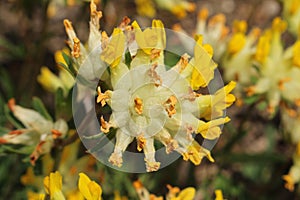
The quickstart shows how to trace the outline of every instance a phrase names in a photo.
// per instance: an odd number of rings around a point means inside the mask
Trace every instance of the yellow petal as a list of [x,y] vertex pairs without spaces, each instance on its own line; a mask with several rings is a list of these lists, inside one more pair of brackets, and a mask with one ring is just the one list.
[[195,188],[191,187],[187,187],[189,188],[186,188],[180,192],[177,198],[177,199],[182,200],[193,200],[196,192]]
[[61,190],[62,188],[62,178],[61,174],[57,171],[54,173],[50,173],[50,175],[44,178],[44,187],[46,191],[50,196],[50,199],[53,200],[63,200],[65,199],[63,195]]
[[113,32],[112,37],[109,43],[103,51],[100,56],[103,61],[104,61],[113,68],[119,64],[122,58],[125,48],[125,36],[122,30],[118,28],[115,28]]
[[100,200],[101,198],[102,192],[102,188],[95,182],[90,180],[88,176],[83,173],[79,173],[79,179],[78,186],[79,190],[84,197],[88,200]]
[[246,36],[242,33],[237,33],[233,35],[228,44],[228,52],[231,54],[235,54],[241,51],[244,46],[245,46],[246,42]]
[[42,68],[41,66],[41,73],[42,74],[38,75],[37,80],[42,86],[42,87],[51,92],[57,92],[55,91],[59,88],[63,88],[63,85],[61,81],[58,77],[58,76],[51,72],[48,68],[43,66]]
[[216,196],[215,200],[223,200],[223,195],[221,190],[215,190],[215,196]]

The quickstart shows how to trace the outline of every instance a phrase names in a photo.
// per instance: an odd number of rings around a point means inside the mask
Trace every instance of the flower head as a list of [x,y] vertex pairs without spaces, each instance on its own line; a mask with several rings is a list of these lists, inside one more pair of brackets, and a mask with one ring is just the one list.
[[34,165],[39,156],[49,152],[54,144],[54,140],[59,138],[63,138],[67,135],[68,127],[66,123],[63,119],[59,119],[55,122],[49,119],[47,119],[35,110],[25,108],[21,106],[15,104],[15,100],[11,99],[8,103],[8,105],[14,116],[22,123],[24,127],[12,131],[8,133],[1,136],[2,143],[9,144],[21,144],[29,146],[35,146],[35,148],[30,156],[31,163]]
[[112,90],[102,91],[98,86],[98,93],[97,102],[103,106],[107,103],[113,111],[108,122],[101,116],[101,130],[107,134],[111,128],[116,130],[116,137],[115,148],[109,159],[113,165],[121,167],[123,163],[122,154],[134,139],[137,143],[137,150],[144,152],[147,171],[157,171],[161,165],[155,158],[154,140],[158,140],[165,145],[167,154],[173,151],[179,152],[185,160],[190,160],[196,165],[200,164],[203,157],[207,157],[210,161],[214,161],[209,151],[197,143],[193,138],[193,134],[198,134],[207,139],[217,139],[221,133],[220,125],[229,121],[229,117],[224,117],[224,110],[234,102],[235,98],[230,93],[235,86],[233,82],[224,88],[219,89],[214,95],[202,95],[194,91],[207,87],[214,77],[214,71],[217,66],[212,60],[213,52],[211,46],[202,44],[202,37],[198,37],[194,50],[194,56],[191,60],[189,55],[184,54],[175,66],[168,71],[164,65],[164,50],[166,46],[166,36],[163,24],[160,20],[153,20],[151,28],[141,29],[135,20],[131,25],[134,29],[126,28],[134,31],[135,40],[138,48],[129,65],[126,64],[124,59],[125,49],[129,48],[126,35],[120,28],[115,31],[101,54],[101,59],[106,62],[110,69]]
[[[158,141],[164,145],[167,154],[177,150],[185,160],[190,160],[197,165],[201,163],[202,158],[207,157],[210,161],[214,161],[207,147],[201,146],[194,138],[196,134],[207,140],[213,140],[219,137],[221,133],[221,126],[230,120],[225,114],[224,110],[232,104],[235,98],[230,92],[236,86],[233,82],[211,94],[202,94],[198,91],[207,88],[214,78],[214,74],[217,64],[212,60],[213,54],[213,48],[208,44],[202,44],[204,38],[197,34],[193,56],[184,53],[174,66],[168,67],[165,63],[165,51],[167,44],[166,30],[161,20],[152,20],[152,27],[142,29],[136,21],[131,23],[129,18],[125,17],[120,25],[115,29],[110,37],[104,32],[99,31],[99,21],[101,17],[101,12],[97,11],[92,0],[91,5],[90,35],[87,48],[80,43],[70,22],[66,19],[64,22],[69,39],[68,43],[71,49],[72,58],[78,69],[85,65],[89,65],[78,75],[90,80],[100,79],[107,86],[103,88],[100,82],[97,86],[97,98],[96,102],[101,104],[101,107],[108,106],[111,110],[111,114],[107,116],[100,116],[100,132],[109,135],[113,130],[115,133],[114,148],[108,160],[113,165],[119,167],[123,166],[123,154],[131,143],[135,141],[137,151],[143,152],[147,172],[156,171],[160,168],[161,163],[156,160],[156,153],[155,142]],[[96,65],[103,73],[90,75]],[[95,49],[91,50],[92,45]]]

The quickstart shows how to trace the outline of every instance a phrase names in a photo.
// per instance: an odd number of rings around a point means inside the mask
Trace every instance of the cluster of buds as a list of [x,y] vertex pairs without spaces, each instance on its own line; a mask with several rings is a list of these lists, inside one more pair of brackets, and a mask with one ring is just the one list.
[[[235,86],[234,81],[210,94],[198,92],[208,86],[214,78],[214,72],[217,66],[212,59],[213,53],[211,45],[202,45],[202,37],[196,37],[193,55],[183,54],[174,66],[168,67],[165,63],[164,51],[166,47],[166,31],[163,24],[160,20],[152,20],[152,27],[142,30],[136,21],[131,23],[129,18],[125,17],[120,25],[115,29],[109,38],[104,31],[100,31],[99,23],[102,13],[96,10],[96,5],[91,1],[90,35],[87,46],[81,44],[68,20],[64,22],[69,38],[69,44],[73,61],[79,68],[83,67],[81,71],[87,79],[92,80],[97,77],[111,87],[103,92],[101,85],[97,87],[97,101],[102,107],[108,105],[112,111],[108,121],[104,115],[100,117],[101,132],[105,134],[116,131],[114,150],[109,158],[109,162],[116,166],[121,167],[123,163],[123,153],[131,143],[135,140],[137,144],[137,151],[143,151],[145,155],[146,170],[149,172],[158,170],[161,164],[156,160],[154,142],[158,141],[165,146],[167,154],[175,151],[181,154],[184,160],[189,160],[198,166],[204,156],[211,161],[213,160],[208,149],[200,145],[195,139],[195,135],[200,135],[203,139],[214,140],[220,136],[222,125],[230,120],[225,113],[225,109],[235,101],[235,96],[230,93]],[[96,73],[101,70],[101,74]]]

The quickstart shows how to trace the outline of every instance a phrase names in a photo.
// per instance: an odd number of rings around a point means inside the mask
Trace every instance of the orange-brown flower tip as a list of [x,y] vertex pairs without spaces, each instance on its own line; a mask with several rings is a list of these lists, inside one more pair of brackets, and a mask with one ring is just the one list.
[[242,99],[241,98],[237,98],[235,104],[236,105],[239,107],[243,106],[244,103]]
[[175,195],[176,194],[180,192],[180,189],[177,187],[172,187],[171,185],[167,184],[166,187],[168,188],[169,192]]
[[176,23],[178,24],[174,24],[172,27],[172,30],[177,31],[182,31],[183,30],[180,24]]
[[251,95],[255,94],[255,86],[251,86],[246,88],[245,87],[245,91],[247,95],[248,96],[253,96]]
[[290,81],[292,79],[289,77],[285,77],[287,78],[284,78],[280,80],[279,80],[278,84],[278,88],[281,90],[284,90],[284,85],[285,83]]
[[139,180],[137,180],[133,182],[133,187],[136,189],[140,189],[144,187],[141,181]]
[[261,33],[261,29],[259,28],[254,28],[253,30],[252,28],[251,35],[254,35],[255,37],[259,37]]
[[30,156],[30,161],[31,165],[35,166],[35,163],[37,159],[38,159],[42,152],[42,146],[45,142],[46,141],[41,141],[36,147],[35,149]]
[[62,133],[60,131],[53,129],[51,131],[53,139],[56,139],[62,136]]
[[30,156],[30,162],[32,166],[35,166],[36,161],[38,158],[38,156],[36,152],[33,152]]
[[226,16],[223,14],[218,14],[214,16],[210,19],[209,24],[212,25],[219,23],[220,23],[224,24],[226,21]]
[[294,118],[297,117],[297,113],[298,114],[296,110],[292,109],[290,109],[286,108],[287,113],[290,117]]
[[4,144],[7,143],[7,140],[3,139],[5,138],[0,138],[0,144]]
[[78,173],[78,171],[77,167],[73,166],[70,168],[70,172],[73,176],[74,175]]
[[187,10],[189,12],[194,12],[196,9],[196,4],[192,2],[191,1],[188,5]]
[[128,26],[131,21],[132,20],[128,17],[127,16],[123,17],[121,24],[120,23],[119,27],[124,27]]
[[209,12],[207,8],[202,8],[198,14],[198,19],[202,20],[206,20],[208,16]]
[[274,106],[270,105],[267,106],[267,111],[269,114],[273,114],[275,111],[275,110]]
[[94,16],[98,17],[96,18],[101,18],[102,16],[102,12],[101,11],[97,11],[97,6],[95,2],[93,1],[91,1],[90,6],[91,15]]
[[66,29],[73,29],[71,21],[67,20],[69,19],[64,19],[64,21],[63,22]]
[[15,100],[16,99],[12,98],[8,101],[8,105],[7,103],[9,109],[13,112],[14,110],[14,108],[16,104],[15,105]]
[[14,130],[8,133],[10,135],[19,135],[23,133],[25,131],[21,130]]
[[299,107],[300,107],[300,99],[296,99],[295,101],[295,105]]
[[293,190],[294,192],[294,181],[292,177],[288,174],[289,175],[284,175],[283,174],[282,179],[287,182],[285,184],[284,186],[285,188],[292,192]]

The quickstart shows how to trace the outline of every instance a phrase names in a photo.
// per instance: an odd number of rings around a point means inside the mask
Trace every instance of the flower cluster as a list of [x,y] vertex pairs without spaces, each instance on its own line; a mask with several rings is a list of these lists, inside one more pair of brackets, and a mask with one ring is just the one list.
[[[293,144],[297,146],[293,157],[294,163],[288,174],[282,177],[286,182],[286,187],[290,190],[294,190],[294,185],[300,181],[299,152],[299,145],[300,139],[298,133],[300,129],[299,122],[300,111],[299,108],[300,94],[297,92],[300,88],[299,75],[300,77],[300,62],[299,57],[300,53],[299,30],[299,17],[300,12],[298,0],[283,1],[283,16],[287,21],[282,20],[279,16],[273,19],[271,27],[262,31],[258,28],[254,28],[247,34],[248,24],[244,21],[234,21],[230,32],[224,24],[226,18],[222,15],[217,15],[208,20],[208,13],[206,9],[202,9],[198,16],[198,25],[194,33],[203,35],[203,40],[213,45],[218,55],[214,57],[220,64],[223,70],[225,81],[235,80],[237,83],[234,93],[238,100],[238,105],[241,106],[244,102],[253,102],[268,112],[268,117],[271,119],[279,113],[282,127],[284,132]],[[286,47],[282,39],[283,34],[288,30],[298,36],[294,43]],[[182,28],[177,24],[174,29],[183,32]]]
[[[97,101],[102,107],[108,104],[112,111],[110,118],[107,122],[102,115],[100,119],[101,131],[106,134],[112,130],[116,130],[116,137],[115,148],[109,159],[112,164],[121,167],[123,162],[122,154],[134,139],[137,143],[137,150],[144,152],[147,172],[159,170],[160,164],[155,158],[154,140],[160,141],[165,147],[167,154],[173,151],[177,151],[182,155],[184,160],[190,160],[196,165],[200,164],[203,157],[207,157],[210,161],[214,161],[209,151],[198,143],[194,138],[195,133],[201,135],[204,139],[213,140],[219,137],[221,133],[221,125],[229,121],[223,111],[235,101],[235,97],[230,93],[235,86],[234,81],[212,94],[202,94],[197,91],[202,88],[206,88],[214,77],[214,71],[217,66],[212,60],[213,53],[210,45],[202,45],[202,37],[197,37],[193,58],[187,54],[183,54],[176,65],[167,70],[164,60],[164,50],[166,46],[166,35],[163,23],[159,20],[152,20],[152,27],[142,30],[136,21],[130,23],[130,18],[124,18],[122,23],[115,29],[109,38],[106,33],[99,30],[99,20],[102,15],[91,1],[90,35],[87,47],[81,44],[68,19],[64,22],[69,38],[69,44],[73,61],[78,68],[85,67],[83,76],[92,79],[95,75],[89,75],[104,68],[103,61],[109,66],[104,75],[97,76],[111,86],[110,90],[102,91],[100,85],[97,89],[98,94]],[[131,58],[128,64],[125,53],[129,52]]]
[[[45,109],[44,111],[43,115],[35,110],[26,108],[15,104],[15,100],[11,99],[8,103],[9,108],[14,117],[22,123],[21,125],[15,124],[18,128],[9,132],[5,134],[0,137],[0,144],[4,145],[7,144],[11,144],[15,145],[19,144],[24,145],[31,149],[34,148],[31,153],[30,157],[30,161],[33,166],[37,159],[42,155],[50,152],[55,143],[55,140],[65,138],[68,132],[68,125],[64,119],[58,119],[54,122]],[[40,108],[44,109],[41,105]]]
[[282,0],[283,8],[283,16],[288,23],[289,25],[288,27],[289,31],[295,35],[298,35],[300,30],[300,4],[299,0],[284,0],[283,2]]

